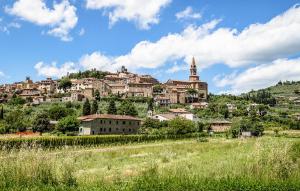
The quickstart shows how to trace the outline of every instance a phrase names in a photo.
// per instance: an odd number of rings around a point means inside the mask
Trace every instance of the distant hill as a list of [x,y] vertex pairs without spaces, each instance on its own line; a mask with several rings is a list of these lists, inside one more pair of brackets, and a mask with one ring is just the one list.
[[278,82],[278,84],[277,85],[266,88],[265,90],[269,91],[273,96],[278,97],[284,96],[285,97],[300,97],[300,81],[294,82],[295,81],[289,82],[291,81],[287,81],[285,82]]

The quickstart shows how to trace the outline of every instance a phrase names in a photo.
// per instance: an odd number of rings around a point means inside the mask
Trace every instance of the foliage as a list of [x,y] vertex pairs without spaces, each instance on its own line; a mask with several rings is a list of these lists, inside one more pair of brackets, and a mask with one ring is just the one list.
[[176,117],[168,122],[169,133],[172,134],[186,134],[194,132],[196,132],[196,128],[195,124],[191,121],[184,118],[178,117]]
[[84,117],[86,115],[90,115],[91,113],[91,106],[89,100],[90,99],[86,99],[83,105],[82,114]]
[[91,114],[95,114],[98,113],[98,101],[97,100],[93,100],[92,106],[91,109]]
[[118,114],[123,115],[137,116],[138,114],[138,112],[133,103],[129,101],[125,100],[126,101],[121,102],[121,104],[119,108],[118,109]]
[[97,89],[94,94],[95,99],[98,101],[102,100],[101,99],[99,90]]
[[236,138],[240,136],[241,132],[251,132],[251,135],[254,136],[262,136],[263,134],[264,128],[260,122],[255,119],[251,118],[244,118],[240,119],[237,119],[233,122],[231,127],[228,131],[228,134],[231,135],[232,138]]
[[3,120],[4,118],[4,109],[2,104],[0,111],[0,120]]
[[74,111],[71,109],[69,109],[65,107],[58,105],[53,105],[53,107],[52,105],[48,111],[49,118],[53,120],[58,121],[58,120],[71,114],[73,114]]
[[66,90],[70,88],[72,85],[72,83],[70,79],[66,77],[64,78],[62,78],[59,82],[58,88],[59,86],[59,88],[64,90],[65,93],[66,91]]
[[153,92],[156,93],[162,93],[163,89],[161,85],[159,84],[157,84],[153,86]]
[[[54,137],[42,137],[30,138],[8,139],[0,139],[0,148],[4,148],[8,150],[26,148],[30,147],[31,148],[59,148],[67,146],[86,146],[114,144],[120,144],[144,142],[154,141],[168,139],[172,140],[199,137],[195,134],[187,134],[185,135],[127,135],[104,135],[84,136],[80,136],[70,137],[66,136]],[[71,125],[75,125],[72,121]]]
[[154,105],[154,99],[152,98],[151,97],[148,101],[148,111],[153,111]]
[[144,121],[143,125],[141,126],[147,128],[151,128],[158,129],[162,127],[166,127],[168,126],[168,122],[166,121],[161,122],[158,120],[150,118],[146,118]]
[[78,131],[78,128],[80,124],[80,121],[74,116],[67,116],[67,117],[60,119],[57,124],[56,129],[64,133],[68,131]]
[[263,104],[273,106],[277,105],[276,104],[276,100],[269,91],[264,90],[260,90],[256,92],[251,92],[247,94],[244,95],[244,98],[248,100],[252,100],[254,102],[259,104]]
[[42,133],[51,129],[49,128],[50,124],[50,120],[46,112],[42,112],[37,115],[36,116],[33,123],[33,127],[32,127],[33,132],[38,132]]
[[107,109],[107,113],[110,114],[117,114],[117,110],[116,105],[114,100],[113,99],[109,101],[109,104]]
[[79,71],[78,73],[73,73],[69,74],[69,78],[74,79],[91,78],[103,79],[108,73],[109,72],[105,72],[96,70],[87,70],[83,72]]
[[12,97],[9,102],[9,104],[14,105],[22,105],[26,103],[26,100],[18,96],[14,97]]
[[27,124],[26,123],[25,116],[23,111],[19,109],[16,109],[9,112],[8,113],[5,118],[6,124],[7,122],[7,127],[10,131],[15,132],[19,131],[21,132],[26,130],[29,125]]

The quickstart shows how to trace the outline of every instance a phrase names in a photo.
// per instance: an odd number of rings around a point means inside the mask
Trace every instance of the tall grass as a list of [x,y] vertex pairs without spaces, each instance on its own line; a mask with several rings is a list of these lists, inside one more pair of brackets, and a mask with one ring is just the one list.
[[128,190],[228,190],[300,190],[300,140],[294,139],[265,137],[265,138],[241,140],[211,139],[207,142],[200,142],[195,140],[171,141],[147,144],[116,146],[106,148],[86,150],[82,149],[76,150],[64,149],[60,152],[41,149],[32,150],[22,149],[1,152],[0,165],[0,190]]

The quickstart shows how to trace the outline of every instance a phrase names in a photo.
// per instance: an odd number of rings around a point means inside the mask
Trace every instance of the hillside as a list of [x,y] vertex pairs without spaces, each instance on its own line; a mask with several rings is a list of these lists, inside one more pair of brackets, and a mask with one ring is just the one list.
[[265,90],[268,90],[273,96],[278,97],[284,96],[285,97],[300,97],[300,81],[296,82],[292,82],[286,81],[288,82],[279,82],[277,85],[266,88]]

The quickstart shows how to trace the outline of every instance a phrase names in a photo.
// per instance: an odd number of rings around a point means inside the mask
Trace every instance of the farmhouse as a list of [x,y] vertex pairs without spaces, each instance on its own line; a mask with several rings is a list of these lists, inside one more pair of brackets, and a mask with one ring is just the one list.
[[87,135],[106,134],[135,134],[140,126],[141,120],[137,118],[131,116],[121,115],[99,114],[96,114],[92,115],[84,116],[77,118],[81,121],[81,125],[79,129],[79,135]]
[[210,126],[212,130],[212,131],[217,132],[224,132],[230,128],[232,123],[228,121],[212,121],[211,123],[210,121]]

